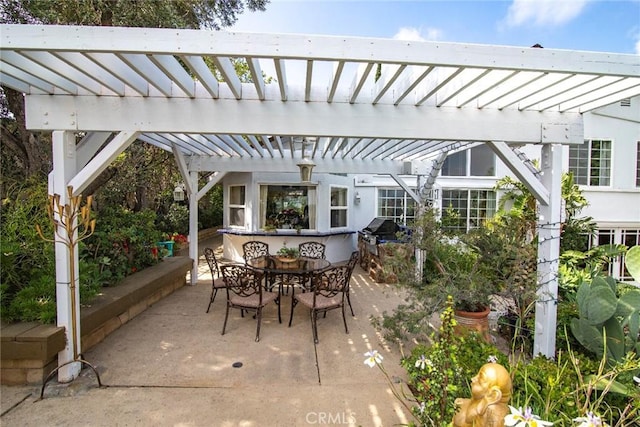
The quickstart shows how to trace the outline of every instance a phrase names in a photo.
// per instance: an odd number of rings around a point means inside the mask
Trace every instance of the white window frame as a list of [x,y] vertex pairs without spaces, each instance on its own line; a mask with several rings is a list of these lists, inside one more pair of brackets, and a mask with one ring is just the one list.
[[[465,224],[465,230],[459,229],[459,231],[467,232],[472,229],[479,227],[483,219],[477,216],[472,216],[472,210],[477,213],[480,209],[478,208],[472,209],[472,202],[480,199],[472,199],[471,195],[474,192],[485,192],[488,194],[493,194],[493,199],[481,199],[489,202],[493,201],[493,208],[487,207],[482,210],[487,213],[484,220],[492,218],[495,215],[497,207],[497,195],[495,191],[491,189],[481,188],[442,188],[440,192],[441,196],[441,216],[448,208],[445,196],[449,191],[457,191],[466,193],[466,211],[464,216],[461,216]],[[476,221],[478,223],[472,226],[472,220]],[[460,214],[461,214],[458,209],[454,208]]]
[[260,228],[264,228],[267,223],[267,213],[268,191],[269,187],[280,186],[305,187],[307,192],[307,200],[308,228],[301,228],[304,230],[317,230],[317,185],[300,185],[300,183],[283,184],[279,183],[263,183],[259,185],[260,197],[259,203],[260,207],[259,216],[259,220]]
[[636,141],[636,187],[640,188],[640,141]]
[[[377,215],[375,216],[393,220],[400,225],[408,226],[407,222],[411,223],[416,217],[418,209],[417,203],[401,187],[376,187],[376,193],[377,207],[376,209]],[[394,215],[392,216],[387,215],[381,210],[387,208],[380,202],[383,200],[400,200],[402,205],[402,214],[399,216]],[[395,198],[386,197],[382,198],[380,192],[382,191],[394,191],[396,195],[401,193],[402,197],[393,197]],[[414,215],[410,217],[407,215],[409,204],[413,203],[413,209]]]
[[[613,141],[610,139],[587,139],[583,144],[569,147],[569,171],[573,173],[576,184],[589,187],[609,187],[612,185],[613,157]],[[594,143],[608,143],[608,149],[599,149],[597,158],[593,156],[593,147]],[[608,164],[594,169],[593,163],[596,161],[604,162],[601,154],[608,151]],[[580,160],[584,161],[586,156],[586,165],[579,165]],[[597,175],[593,172],[598,172]]]
[[[228,199],[228,225],[230,228],[247,229],[247,219],[246,215],[247,211],[246,207],[247,195],[247,186],[242,184],[236,185],[229,185],[228,188],[229,192]],[[241,204],[232,203],[232,194],[234,189],[240,189],[240,188],[244,190],[244,199]],[[235,215],[234,214],[234,210],[243,211],[243,225],[235,224],[233,223]]]
[[[455,175],[445,174],[441,171],[441,176],[452,177],[480,177],[478,178],[496,177],[496,166],[497,162],[495,153],[489,147],[485,145],[481,145],[464,150],[453,153],[449,156],[459,155],[460,156],[464,155],[465,162],[464,169],[465,170],[463,175]],[[493,173],[485,175],[472,175],[471,171],[472,169],[472,165],[474,162],[473,155],[473,151],[479,149],[487,149],[491,156],[493,161],[493,165],[491,167]],[[450,157],[446,158],[450,160]]]
[[[632,227],[602,227],[604,228],[596,230],[595,234],[592,238],[590,245],[591,248],[600,244],[621,244],[630,247],[640,243],[640,229]],[[607,266],[607,274],[622,282],[633,283],[633,278],[627,274],[625,267],[625,258],[623,254],[622,256],[613,259]]]
[[[332,185],[330,188],[329,218],[329,229],[343,229],[348,227],[349,223],[349,188],[345,186],[336,186]],[[345,221],[344,225],[333,226],[332,221],[334,212],[345,212]],[[334,190],[339,190],[345,192],[344,205],[334,204],[333,194]]]

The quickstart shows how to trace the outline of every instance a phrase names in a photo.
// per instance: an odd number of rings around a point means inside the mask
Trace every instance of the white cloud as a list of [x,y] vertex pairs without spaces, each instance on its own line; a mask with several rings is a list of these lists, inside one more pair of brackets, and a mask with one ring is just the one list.
[[640,55],[640,39],[639,37],[635,44],[635,53],[639,55]]
[[423,31],[417,28],[413,27],[401,27],[398,31],[392,38],[399,40],[414,41],[433,41],[438,40],[442,38],[442,31],[438,29],[434,28],[428,28],[425,35],[423,35]]
[[510,27],[531,24],[538,26],[551,25],[560,25],[570,21],[579,15],[589,0],[514,0],[509,8],[507,17],[505,19],[506,25]]

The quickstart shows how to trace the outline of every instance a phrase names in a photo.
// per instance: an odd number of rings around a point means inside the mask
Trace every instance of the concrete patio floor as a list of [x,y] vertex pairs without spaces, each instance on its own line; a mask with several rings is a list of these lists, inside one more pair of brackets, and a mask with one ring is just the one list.
[[[198,284],[181,288],[120,328],[83,356],[100,372],[104,387],[100,389],[91,369],[84,369],[80,378],[69,384],[49,383],[45,389],[45,399],[39,400],[41,386],[1,387],[2,416],[0,422],[4,426],[123,426],[127,425],[160,426],[297,426],[314,425],[387,426],[405,424],[413,418],[392,394],[389,384],[380,370],[364,365],[364,352],[376,348],[384,357],[384,366],[391,376],[405,378],[397,349],[389,347],[371,325],[369,317],[394,308],[401,300],[394,287],[373,282],[358,265],[350,286],[355,318],[347,311],[349,334],[345,334],[340,311],[335,311],[318,320],[319,344],[313,342],[308,310],[301,306],[296,307],[292,327],[287,327],[291,297],[284,295],[282,305],[282,324],[278,323],[276,306],[272,305],[264,313],[260,342],[254,342],[256,322],[250,314],[242,318],[238,310],[231,311],[226,334],[221,336],[225,307],[225,295],[219,293],[209,313],[205,313],[211,289],[209,271],[201,257]],[[218,241],[201,242],[201,249]]]

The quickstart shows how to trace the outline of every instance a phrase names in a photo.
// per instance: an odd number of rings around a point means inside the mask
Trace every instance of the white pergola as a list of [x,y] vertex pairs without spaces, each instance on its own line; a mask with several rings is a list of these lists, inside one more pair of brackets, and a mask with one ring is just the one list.
[[[229,171],[296,171],[302,152],[300,137],[308,138],[304,153],[316,163],[314,172],[391,174],[416,200],[420,200],[397,176],[409,172],[431,176],[426,185],[431,185],[447,152],[485,143],[535,195],[540,207],[539,267],[540,298],[536,306],[535,351],[553,357],[555,350],[556,307],[561,204],[562,145],[583,143],[582,113],[640,94],[640,56],[632,55],[546,49],[346,37],[243,33],[144,28],[1,25],[0,78],[3,85],[25,93],[27,128],[53,132],[53,169],[50,179],[50,194],[59,194],[66,203],[66,187],[71,186],[79,194],[136,139],[173,152],[190,196],[190,255],[194,260],[192,281],[197,267],[197,201]],[[70,338],[69,252],[63,244],[56,244],[58,324],[67,328],[67,348],[59,354],[59,365],[72,361],[80,342]],[[541,170],[535,170],[516,148],[526,144],[542,144]],[[246,60],[252,81],[243,82],[231,62],[237,58]],[[81,367],[72,363],[59,371],[61,381],[74,379]],[[198,189],[199,172],[217,172],[215,179]],[[76,144],[77,133],[85,136]]]

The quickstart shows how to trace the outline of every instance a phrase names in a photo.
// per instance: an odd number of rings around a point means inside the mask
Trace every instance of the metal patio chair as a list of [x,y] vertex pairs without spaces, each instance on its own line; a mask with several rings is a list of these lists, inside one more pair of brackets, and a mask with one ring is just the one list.
[[348,289],[348,281],[350,277],[348,265],[338,266],[330,267],[317,273],[312,276],[312,291],[294,295],[290,317],[289,326],[292,324],[294,308],[299,303],[310,309],[313,338],[315,343],[319,343],[317,327],[317,322],[318,314],[337,309],[341,309],[345,331],[348,335],[348,328],[345,313],[345,307],[346,293]]
[[227,303],[224,323],[221,335],[225,334],[230,308],[240,309],[242,318],[244,315],[244,311],[254,312],[257,320],[257,328],[255,341],[258,342],[260,338],[260,330],[263,311],[264,307],[273,302],[277,303],[278,309],[278,319],[281,324],[280,298],[278,293],[267,293],[263,292],[262,279],[263,274],[252,268],[242,264],[228,264],[220,267],[225,285],[227,296]]
[[209,312],[210,308],[214,301],[219,289],[224,289],[225,285],[224,281],[221,274],[220,266],[216,257],[213,249],[207,247],[204,250],[204,255],[207,262],[209,266],[212,278],[212,290],[208,307],[206,312]]

